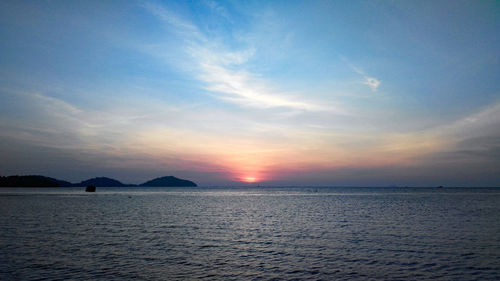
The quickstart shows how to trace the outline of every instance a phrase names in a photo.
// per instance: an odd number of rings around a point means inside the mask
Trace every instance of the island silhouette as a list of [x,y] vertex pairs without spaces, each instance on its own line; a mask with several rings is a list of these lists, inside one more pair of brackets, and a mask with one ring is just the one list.
[[129,186],[152,187],[195,187],[198,185],[192,181],[171,176],[166,176],[153,179],[137,185],[133,184],[126,184],[114,179],[106,177],[97,177],[82,181],[79,183],[73,183],[39,175],[32,175],[20,176],[16,175],[14,176],[0,176],[0,187],[80,187],[92,185],[98,187],[125,187]]

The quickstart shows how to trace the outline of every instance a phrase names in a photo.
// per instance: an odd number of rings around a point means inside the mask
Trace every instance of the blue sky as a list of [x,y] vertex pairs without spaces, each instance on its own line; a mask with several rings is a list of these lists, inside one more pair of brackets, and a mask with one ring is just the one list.
[[500,90],[499,51],[500,5],[494,1],[129,1],[91,1],[79,3],[68,1],[3,1],[0,5],[0,148],[2,174],[42,174],[74,181],[101,175],[111,176],[126,182],[140,182],[151,177],[172,174],[190,178],[204,185],[258,183],[273,185],[457,185],[492,186],[500,183]]

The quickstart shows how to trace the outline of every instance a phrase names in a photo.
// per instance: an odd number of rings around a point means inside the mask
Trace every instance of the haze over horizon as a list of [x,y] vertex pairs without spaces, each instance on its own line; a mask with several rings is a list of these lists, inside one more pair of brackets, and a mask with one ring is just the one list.
[[75,182],[98,176],[105,176],[136,184],[155,177],[170,175],[191,180],[201,185],[260,184],[264,185],[405,186],[500,186],[500,1],[220,1],[204,0],[189,2],[163,1],[1,1],[0,9],[0,176],[38,174]]

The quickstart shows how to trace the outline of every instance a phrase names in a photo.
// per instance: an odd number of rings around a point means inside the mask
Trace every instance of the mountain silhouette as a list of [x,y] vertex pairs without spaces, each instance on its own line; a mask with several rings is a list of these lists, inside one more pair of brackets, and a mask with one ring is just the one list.
[[117,180],[111,178],[103,177],[97,177],[95,178],[89,179],[81,182],[77,184],[74,184],[74,186],[86,186],[93,185],[97,187],[123,187],[128,185],[124,184]]
[[138,185],[130,184],[125,184],[115,179],[104,177],[98,177],[85,180],[79,183],[73,184],[69,182],[48,177],[37,175],[19,176],[0,176],[0,187],[67,187],[76,186],[74,187],[88,186],[92,185],[98,187],[120,187],[133,186],[156,187],[195,187],[198,185],[191,181],[177,178],[173,176],[167,176],[154,179]]
[[166,176],[164,177],[156,178],[152,180],[146,182],[142,184],[140,184],[140,186],[151,187],[195,187],[198,185],[197,184],[191,181],[177,178],[173,176]]
[[59,180],[53,178],[37,175],[30,175],[26,176],[12,176],[0,177],[0,187],[69,187],[73,185],[70,182]]

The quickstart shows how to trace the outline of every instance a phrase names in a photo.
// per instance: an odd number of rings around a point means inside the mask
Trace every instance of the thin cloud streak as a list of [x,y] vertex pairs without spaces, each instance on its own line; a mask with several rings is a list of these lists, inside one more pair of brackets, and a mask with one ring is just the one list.
[[354,65],[344,56],[339,56],[341,60],[345,62],[353,71],[362,76],[364,80],[363,80],[362,84],[368,85],[372,91],[377,91],[378,87],[380,86],[381,82],[380,80],[370,76],[364,71],[358,67]]
[[195,40],[206,41],[206,38],[204,37],[196,26],[188,22],[183,20],[173,13],[172,13],[167,9],[160,5],[157,5],[149,2],[145,2],[143,6],[144,8],[164,22],[174,27],[176,32],[190,40]]
[[362,83],[367,85],[374,91],[376,91],[380,84],[381,83],[380,80],[378,80],[372,77],[364,76],[365,81]]
[[[257,81],[251,74],[244,71],[232,71],[220,65],[205,63],[200,64],[204,72],[198,77],[208,84],[206,90],[226,95],[220,96],[218,98],[245,106],[265,108],[276,107],[285,107],[310,111],[328,110],[328,109],[311,103],[296,101],[286,97],[285,95],[279,95],[274,91],[268,87],[262,82]],[[336,111],[340,114],[340,109]]]
[[204,89],[214,94],[216,98],[242,106],[249,107],[264,108],[281,107],[307,111],[328,111],[334,114],[345,115],[350,115],[347,111],[337,106],[329,105],[321,105],[298,98],[291,98],[292,94],[282,92],[269,86],[267,82],[256,78],[258,75],[253,74],[245,70],[244,64],[254,55],[255,49],[250,48],[245,50],[236,52],[226,51],[219,51],[226,48],[218,44],[204,36],[196,26],[188,22],[181,19],[163,7],[149,4],[145,6],[150,12],[161,20],[180,30],[179,33],[188,41],[187,46],[188,53],[198,67],[194,77],[207,84]]

